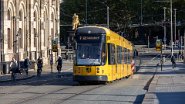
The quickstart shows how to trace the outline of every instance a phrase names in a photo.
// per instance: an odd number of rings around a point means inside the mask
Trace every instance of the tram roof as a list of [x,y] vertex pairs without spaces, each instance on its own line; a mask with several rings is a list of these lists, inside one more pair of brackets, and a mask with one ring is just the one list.
[[[84,26],[82,27],[78,27],[77,32],[84,34],[83,33],[85,34],[91,32],[91,34],[98,34],[99,33],[104,34],[108,33],[106,34],[110,34],[111,32],[116,34],[118,34],[113,31],[107,28],[100,26]],[[132,44],[130,41],[119,35],[119,36],[123,38],[124,41],[127,41],[127,43]]]
[[99,26],[82,26],[84,27],[79,27],[77,30],[77,32],[81,33],[85,33],[83,34],[91,32],[89,33],[93,34],[96,34],[101,33],[102,34],[106,34],[107,31],[106,30],[107,28]]

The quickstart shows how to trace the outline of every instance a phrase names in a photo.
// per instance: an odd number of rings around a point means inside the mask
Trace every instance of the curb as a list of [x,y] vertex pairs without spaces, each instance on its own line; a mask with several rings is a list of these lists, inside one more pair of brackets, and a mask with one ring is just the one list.
[[[31,75],[31,76],[23,78],[19,78],[14,81],[17,81],[30,79],[35,77],[35,75]],[[0,83],[10,82],[14,80],[9,79],[11,80],[8,80],[0,81]]]

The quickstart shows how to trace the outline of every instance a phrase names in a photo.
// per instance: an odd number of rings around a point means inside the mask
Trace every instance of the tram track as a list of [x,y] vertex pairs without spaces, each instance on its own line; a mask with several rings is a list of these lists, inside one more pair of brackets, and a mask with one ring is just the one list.
[[[33,94],[33,96],[27,98],[21,99],[15,102],[9,103],[12,104],[23,104],[27,102],[41,98],[50,94],[54,94],[58,92],[59,91],[61,91],[73,89],[77,88],[73,86],[73,84],[70,85],[72,86],[65,86],[62,88],[58,89],[48,92],[41,93],[25,91],[31,89],[35,87],[38,87],[46,85],[51,85],[55,83],[61,82],[66,83],[64,82],[62,81],[66,80],[66,79],[61,80],[63,79],[51,79],[52,80],[47,80],[33,81],[24,83],[20,82],[22,83],[17,83],[10,86],[12,87],[16,85],[16,86],[23,85],[29,85],[31,86],[26,86],[25,88],[25,86],[18,89],[12,91],[8,93],[0,93],[2,98],[2,96],[4,96],[12,94]],[[82,91],[79,92],[71,95],[71,96],[66,99],[64,99],[61,101],[59,102],[62,102],[71,98],[75,96],[77,96],[81,94],[95,89],[103,86],[105,85],[98,85],[96,86],[87,86],[89,87],[85,86],[83,87]],[[78,86],[81,87],[83,86]]]
[[[35,100],[51,94],[57,94],[57,92],[67,90],[77,89],[76,88],[75,86],[69,86],[71,87],[60,88],[62,89],[57,89],[53,91],[46,93],[38,93],[38,94],[36,97],[35,95],[26,99],[21,100],[23,101],[18,101],[12,104],[23,104],[30,101],[34,101]],[[85,86],[82,88],[81,88],[82,90],[82,91],[75,93],[71,94],[71,96],[68,96],[68,97],[57,102],[55,102],[55,104],[59,104],[63,103],[63,102],[68,100],[74,97],[79,95],[93,90],[101,87],[105,85],[96,85],[94,86],[87,86],[89,87]],[[81,86],[76,86],[78,87],[83,87]]]
[[[62,81],[62,79],[56,78],[49,79],[49,77],[46,81],[45,79],[43,80],[44,79],[40,80],[35,80],[23,83],[24,82],[17,82],[13,84],[7,85],[2,86],[4,87],[0,87],[0,89],[2,92],[0,92],[0,94],[3,94],[1,95],[0,96],[0,97],[4,96],[8,94],[20,94],[17,92],[20,92],[26,90],[31,89],[38,86],[50,85],[51,84],[52,86],[52,83],[56,83],[57,82]],[[9,89],[14,89],[12,88],[16,86],[19,86],[19,88],[11,91],[9,90],[8,91],[8,92],[5,91],[4,93],[3,90],[6,89],[6,91],[8,86],[8,90]]]

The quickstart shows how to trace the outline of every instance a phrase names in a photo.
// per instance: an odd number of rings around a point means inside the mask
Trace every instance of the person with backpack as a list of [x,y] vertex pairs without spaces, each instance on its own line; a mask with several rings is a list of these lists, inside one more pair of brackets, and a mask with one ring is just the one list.
[[17,60],[13,57],[11,62],[10,63],[11,79],[14,80],[15,80],[15,74],[17,73],[18,69],[18,65]]
[[172,68],[176,67],[175,57],[173,56],[171,56]]
[[58,63],[57,66],[58,73],[60,73],[62,68],[63,61],[61,56],[59,54],[57,61],[56,62]]
[[26,58],[25,58],[24,62],[24,66],[26,73],[26,75],[28,75],[28,71],[30,66],[30,62],[28,57]]

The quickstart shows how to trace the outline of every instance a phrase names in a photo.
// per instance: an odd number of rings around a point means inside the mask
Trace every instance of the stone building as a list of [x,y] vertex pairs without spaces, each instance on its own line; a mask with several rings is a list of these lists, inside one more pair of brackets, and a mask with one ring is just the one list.
[[[53,54],[53,55],[55,59],[58,54],[60,54],[59,40],[59,22],[60,18],[59,14],[60,6],[60,0],[0,0],[0,11],[1,9],[0,16],[0,61],[2,62],[7,61],[11,61],[12,57],[14,57],[18,59],[18,60],[22,60],[26,57],[28,56],[31,60],[35,60],[36,59],[41,55],[45,63],[47,63],[51,54]],[[55,43],[58,43],[58,51],[56,52],[52,52],[52,40],[55,40]]]

